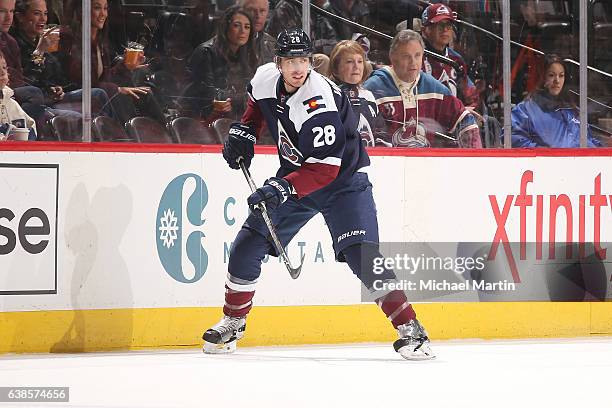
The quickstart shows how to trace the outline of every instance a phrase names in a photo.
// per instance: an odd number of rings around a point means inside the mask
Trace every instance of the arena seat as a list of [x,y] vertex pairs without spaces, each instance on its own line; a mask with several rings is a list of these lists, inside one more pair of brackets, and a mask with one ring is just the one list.
[[221,144],[222,142],[220,137],[216,130],[212,127],[206,126],[197,120],[192,118],[184,117],[174,119],[171,123],[171,130],[173,133],[175,138],[179,143],[186,144]]
[[66,141],[81,142],[83,137],[82,121],[70,117],[62,116],[56,116],[51,119],[50,123],[53,133],[58,141]]
[[140,141],[142,143],[160,143],[171,144],[175,142],[162,125],[153,119],[146,117],[139,116],[133,118],[126,124],[126,128],[128,136]]
[[107,142],[127,142],[138,143],[139,140],[127,135],[126,131],[120,124],[110,117],[102,116],[94,118],[92,127],[94,141]]
[[215,120],[212,124],[212,126],[216,131],[220,137],[221,141],[224,141],[227,137],[229,129],[232,123],[236,122],[235,120],[227,118],[220,118]]

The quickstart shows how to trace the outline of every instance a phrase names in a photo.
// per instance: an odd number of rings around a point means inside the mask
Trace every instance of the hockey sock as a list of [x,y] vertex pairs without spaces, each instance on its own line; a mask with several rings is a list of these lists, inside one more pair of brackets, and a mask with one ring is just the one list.
[[395,290],[390,292],[386,295],[376,300],[376,302],[391,322],[395,328],[408,322],[411,320],[416,318],[416,313],[407,299],[405,293],[399,290]]
[[223,309],[224,315],[232,317],[243,317],[248,314],[252,307],[252,301],[255,291],[239,291],[232,289],[226,285],[225,288],[225,303]]
[[[396,278],[394,271],[386,268],[382,273],[372,274],[373,259],[381,256],[377,245],[373,243],[364,242],[360,244],[353,245],[343,250],[343,253],[347,262],[353,271],[367,288],[373,290],[373,283],[375,279],[387,280],[391,280]],[[416,318],[416,313],[407,299],[405,293],[399,290],[393,290],[376,299],[376,302],[391,322],[395,328],[406,323],[412,319]]]
[[228,265],[228,273],[225,286],[225,304],[223,310],[225,315],[232,317],[243,317],[247,315],[252,307],[252,301],[255,291],[255,287],[261,271],[261,262],[270,249],[270,244],[264,236],[248,228],[242,227],[231,247]]

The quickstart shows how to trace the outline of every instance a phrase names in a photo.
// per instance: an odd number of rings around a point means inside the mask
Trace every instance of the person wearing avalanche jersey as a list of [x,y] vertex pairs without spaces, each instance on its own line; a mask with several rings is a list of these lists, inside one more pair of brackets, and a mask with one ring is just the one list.
[[422,31],[426,49],[455,61],[464,69],[460,77],[456,70],[451,66],[435,59],[425,56],[422,69],[447,86],[453,95],[461,99],[464,104],[471,108],[477,108],[479,104],[479,93],[473,81],[467,76],[468,68],[463,56],[449,46],[454,37],[454,26],[452,22],[456,21],[456,16],[449,6],[439,3],[429,5],[422,14]]
[[405,359],[420,360],[433,358],[426,332],[416,318],[416,314],[402,291],[374,291],[374,280],[392,281],[396,279],[393,270],[386,270],[380,275],[373,274],[374,258],[380,257],[377,219],[371,184],[365,171],[370,163],[358,131],[358,120],[345,94],[334,84],[311,68],[312,43],[301,28],[281,31],[277,38],[275,62],[260,66],[248,86],[249,102],[241,123],[232,124],[222,154],[232,169],[239,169],[240,160],[248,167],[254,155],[254,142],[265,123],[277,142],[280,167],[275,176],[270,178],[246,200],[252,211],[231,246],[225,290],[224,315],[221,321],[204,333],[204,353],[227,353],[235,350],[237,340],[243,337],[263,259],[267,254],[278,256],[258,206],[265,203],[282,245],[286,245],[315,214],[322,213],[330,232],[337,260],[346,263],[363,283],[400,335],[393,346]]
[[401,30],[392,40],[389,52],[391,66],[386,66],[373,72],[372,76],[364,83],[364,88],[372,92],[385,121],[387,139],[393,146],[408,147],[460,147],[481,148],[482,144],[478,126],[473,115],[460,100],[452,95],[449,89],[429,74],[421,71],[425,46],[421,36],[412,30]]

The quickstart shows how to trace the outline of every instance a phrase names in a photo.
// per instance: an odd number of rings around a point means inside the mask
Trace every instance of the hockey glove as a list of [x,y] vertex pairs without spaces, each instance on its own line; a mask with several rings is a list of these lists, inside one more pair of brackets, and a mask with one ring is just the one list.
[[251,161],[254,156],[254,145],[256,141],[255,131],[251,126],[239,123],[234,123],[229,127],[228,136],[224,144],[222,152],[224,158],[232,169],[240,169],[238,160],[242,159],[246,167],[249,168]]
[[291,193],[292,187],[288,181],[282,178],[272,177],[265,182],[263,186],[259,188],[248,197],[247,202],[252,212],[260,211],[259,204],[265,203],[267,209],[272,210],[276,208],[287,200]]

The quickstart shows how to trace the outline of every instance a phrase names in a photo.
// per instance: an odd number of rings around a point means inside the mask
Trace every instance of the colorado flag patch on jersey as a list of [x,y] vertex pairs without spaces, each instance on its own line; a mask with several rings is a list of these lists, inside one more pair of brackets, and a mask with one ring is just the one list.
[[323,98],[321,95],[317,95],[307,100],[303,101],[303,105],[307,107],[307,113],[309,114],[315,111],[320,108],[325,108],[326,106],[324,103],[320,102]]

